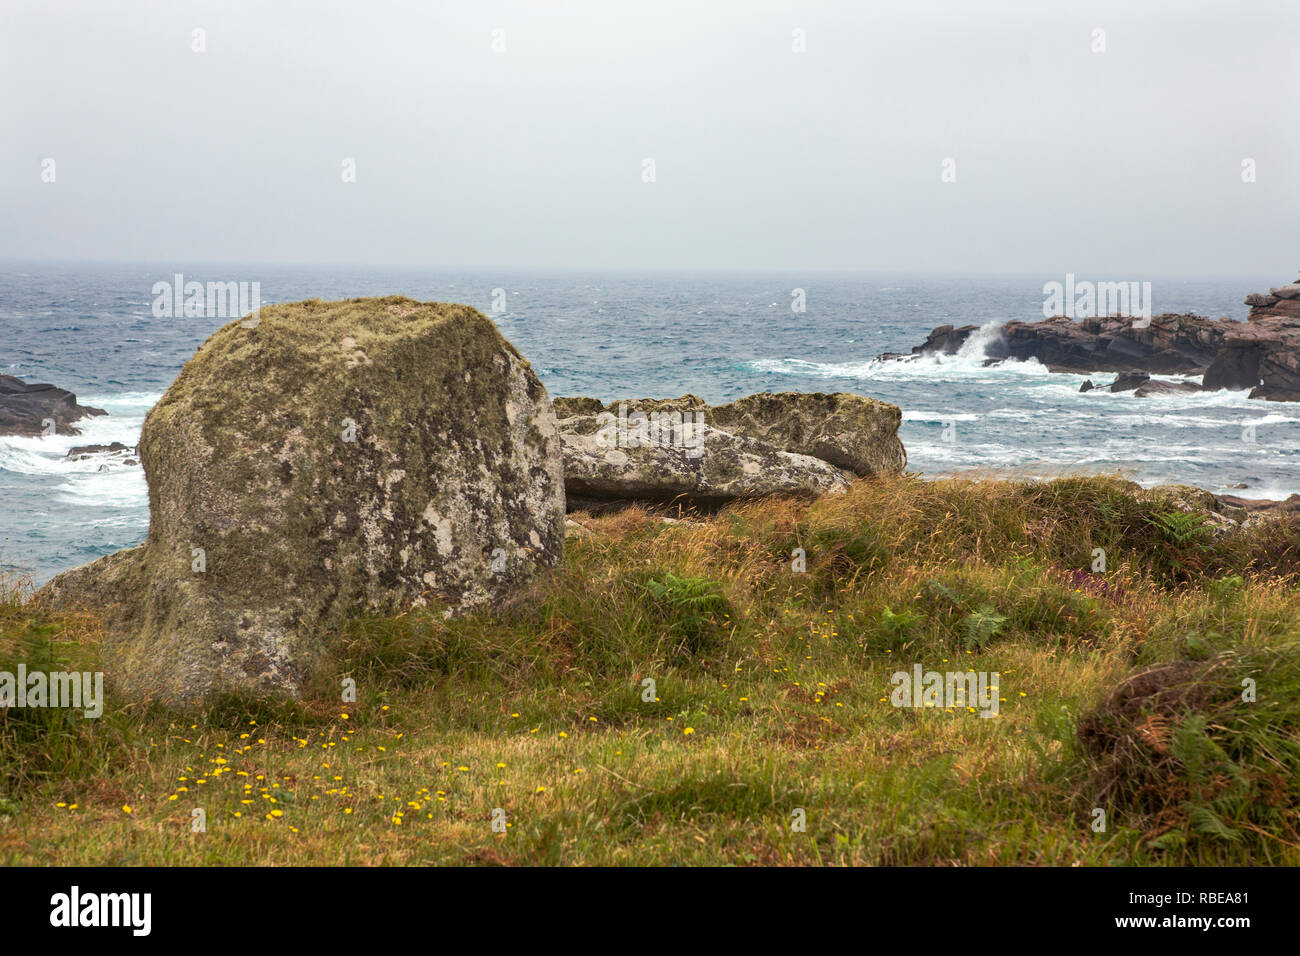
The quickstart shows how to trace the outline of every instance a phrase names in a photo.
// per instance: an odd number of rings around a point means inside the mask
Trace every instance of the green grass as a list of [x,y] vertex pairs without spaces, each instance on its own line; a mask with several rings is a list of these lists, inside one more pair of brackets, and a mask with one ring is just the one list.
[[[7,864],[809,864],[1294,865],[1300,862],[1300,523],[1286,515],[1235,535],[1217,535],[1203,519],[1115,480],[1074,478],[1039,484],[904,479],[857,482],[847,495],[745,504],[698,523],[666,523],[640,509],[600,518],[576,516],[590,533],[569,537],[564,566],[503,609],[445,621],[437,608],[356,620],[330,636],[328,661],[301,702],[229,698],[183,715],[109,697],[101,720],[54,710],[0,711],[0,859]],[[93,665],[99,638],[95,615],[50,615],[11,595],[0,604],[0,669]],[[987,720],[964,708],[899,709],[890,704],[891,675],[919,663],[926,669],[999,672],[1000,716]],[[205,810],[207,832],[191,832],[193,809]],[[1095,548],[1106,550],[1106,572],[1091,572]],[[1091,828],[1096,808],[1106,810],[1106,831]],[[806,552],[806,572],[793,571],[795,548]],[[356,702],[341,700],[346,680],[356,681]],[[1255,681],[1255,702],[1242,701],[1244,679]],[[491,824],[498,808],[509,825],[501,834]]]

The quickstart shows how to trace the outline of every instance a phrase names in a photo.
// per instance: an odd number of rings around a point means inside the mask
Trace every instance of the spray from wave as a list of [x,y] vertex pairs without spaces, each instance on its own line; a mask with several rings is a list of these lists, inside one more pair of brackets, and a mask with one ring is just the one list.
[[1005,381],[1008,373],[1047,380],[1051,374],[1037,359],[1019,360],[1000,360],[995,368],[989,364],[988,346],[1000,340],[1002,322],[991,321],[973,332],[957,352],[950,354],[933,353],[890,359],[873,358],[865,361],[829,363],[792,358],[752,360],[744,365],[748,370],[783,375],[833,379],[837,378],[870,381],[950,380],[975,379],[988,382]]

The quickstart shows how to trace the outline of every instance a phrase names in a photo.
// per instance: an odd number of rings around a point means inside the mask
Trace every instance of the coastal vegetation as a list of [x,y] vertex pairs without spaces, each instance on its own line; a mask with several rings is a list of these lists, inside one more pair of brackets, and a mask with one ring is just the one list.
[[[0,710],[0,859],[6,864],[546,864],[1263,865],[1300,863],[1300,518],[1276,512],[1229,527],[1189,501],[1103,476],[1047,481],[923,480],[911,475],[854,480],[847,493],[735,503],[707,516],[634,505],[612,515],[571,514],[563,562],[502,605],[447,617],[435,606],[361,617],[320,637],[328,650],[299,700],[234,695],[174,710],[114,695],[111,671],[103,716],[40,708]],[[31,589],[11,580],[0,603],[0,668],[98,669],[100,612],[45,609],[24,600]],[[893,675],[914,668],[996,675],[997,716],[963,706],[895,707]]]

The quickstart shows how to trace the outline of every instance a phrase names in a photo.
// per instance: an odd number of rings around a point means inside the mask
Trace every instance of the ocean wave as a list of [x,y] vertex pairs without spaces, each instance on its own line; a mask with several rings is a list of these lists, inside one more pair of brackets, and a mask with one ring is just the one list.
[[112,470],[136,468],[109,458],[92,458],[85,461],[69,460],[67,455],[71,448],[92,445],[106,445],[118,442],[134,449],[138,443],[144,416],[111,415],[83,419],[75,424],[83,432],[79,435],[54,435],[46,437],[0,436],[0,471],[24,475],[53,475],[98,472],[101,465],[107,465]]
[[103,408],[112,414],[124,414],[129,410],[149,409],[159,401],[164,393],[155,391],[128,391],[102,395],[86,395],[78,396],[79,404]]
[[[118,469],[79,475],[59,485],[55,490],[55,499],[65,504],[102,509],[148,509],[147,485],[141,467]],[[126,528],[129,523],[122,523]]]
[[789,358],[752,360],[743,364],[747,370],[782,375],[881,381],[935,380],[961,379],[976,384],[997,384],[1010,375],[1043,379],[1052,374],[1035,359],[1025,361],[1007,360],[995,366],[985,366],[982,359],[977,361],[953,356],[925,356],[912,359],[882,361],[874,359],[856,362],[828,363]]
[[972,421],[980,419],[981,415],[973,413],[933,412],[910,409],[902,411],[902,422],[908,422],[915,421],[940,423],[954,421]]

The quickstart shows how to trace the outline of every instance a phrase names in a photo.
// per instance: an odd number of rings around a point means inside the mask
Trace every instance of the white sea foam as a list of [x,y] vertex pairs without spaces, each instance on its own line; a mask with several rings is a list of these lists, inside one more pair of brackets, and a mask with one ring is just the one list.
[[125,508],[147,506],[147,487],[142,467],[121,467],[103,471],[77,475],[59,485],[55,490],[57,500],[66,504],[98,508]]
[[972,413],[954,413],[946,411],[940,411],[932,412],[912,409],[902,411],[902,418],[903,422],[914,421],[930,422],[971,421],[978,419],[982,416]]
[[84,460],[71,460],[66,456],[73,447],[119,443],[134,449],[138,442],[145,414],[160,397],[158,393],[137,392],[110,396],[86,396],[78,400],[84,404],[105,408],[109,415],[84,418],[74,424],[82,434],[41,437],[7,436],[0,438],[0,470],[14,474],[63,480],[52,488],[55,500],[65,504],[93,509],[138,508],[147,506],[147,488],[141,466],[125,464],[127,455],[113,456],[94,455]]

